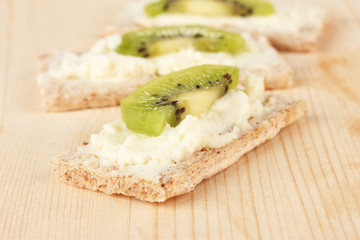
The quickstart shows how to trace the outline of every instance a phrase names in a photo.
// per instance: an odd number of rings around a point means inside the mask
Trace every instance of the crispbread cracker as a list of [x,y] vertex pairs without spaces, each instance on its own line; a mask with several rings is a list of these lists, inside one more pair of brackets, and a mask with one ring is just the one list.
[[[107,82],[91,81],[87,79],[70,79],[61,80],[49,78],[38,80],[43,107],[46,111],[57,112],[90,108],[114,106],[119,105],[120,101],[137,88],[140,84],[129,81],[119,83],[115,82]],[[248,73],[264,78],[265,88],[270,89],[290,88],[293,84],[293,73],[290,67],[281,56],[275,53],[271,55],[273,59],[266,69],[260,66],[250,68],[244,67],[240,69],[240,82],[244,81]],[[44,74],[50,70],[50,66],[54,56],[50,54],[39,56],[38,71],[38,75]],[[275,51],[268,43],[265,38],[254,38],[254,42],[258,41],[260,45],[270,51]],[[158,76],[149,76],[149,80]],[[113,29],[111,34],[117,33]]]
[[[152,17],[147,17],[144,11],[145,6],[154,0],[138,0],[137,3],[131,3],[120,13],[116,24],[123,27],[137,25],[143,27],[147,27],[173,25],[181,24],[186,25],[200,24],[238,33],[246,32],[250,33],[254,36],[266,36],[272,45],[279,50],[297,52],[309,52],[317,49],[319,40],[324,32],[324,28],[327,23],[327,10],[322,6],[313,6],[298,2],[291,2],[283,0],[271,0],[275,7],[275,15],[280,13],[279,17],[276,21],[269,23],[270,19],[273,15],[256,17],[258,16],[242,17],[229,17],[237,20],[231,21],[224,21],[223,17],[210,17],[187,14],[165,14]],[[251,18],[257,18],[254,22]]]
[[[53,161],[54,170],[62,182],[82,188],[103,192],[107,194],[121,194],[135,197],[142,200],[153,202],[162,202],[169,198],[191,191],[203,180],[212,176],[233,164],[242,156],[267,140],[272,138],[283,128],[297,120],[306,113],[306,105],[304,101],[288,101],[276,96],[276,103],[269,101],[270,95],[264,101],[265,106],[271,104],[270,110],[264,113],[261,118],[251,120],[252,129],[246,132],[237,139],[223,147],[214,149],[207,149],[194,153],[189,157],[176,164],[172,164],[167,170],[162,173],[159,182],[143,179],[129,175],[114,167],[105,167],[101,166],[99,157],[95,155],[85,155],[74,150],[57,157]],[[91,159],[92,165],[82,163]]]

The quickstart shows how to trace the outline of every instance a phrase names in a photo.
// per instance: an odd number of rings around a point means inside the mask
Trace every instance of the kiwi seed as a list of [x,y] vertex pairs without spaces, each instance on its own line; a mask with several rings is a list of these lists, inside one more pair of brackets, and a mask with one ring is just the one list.
[[227,73],[224,75],[223,76],[224,78],[228,80],[231,79],[231,75]]
[[186,108],[185,107],[181,107],[183,108],[178,109],[175,111],[175,115],[178,115],[185,112]]

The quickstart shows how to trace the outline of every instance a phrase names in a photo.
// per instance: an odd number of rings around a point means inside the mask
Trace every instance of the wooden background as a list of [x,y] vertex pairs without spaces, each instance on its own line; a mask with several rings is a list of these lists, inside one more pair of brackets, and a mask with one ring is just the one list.
[[50,160],[53,156],[77,146],[92,133],[98,131],[104,123],[114,120],[119,117],[119,107],[57,114],[44,113],[41,109],[39,95],[35,79],[36,56],[54,49],[69,49],[80,50],[89,47],[106,24],[114,20],[126,1],[114,0],[95,1],[83,0],[72,1],[26,0],[0,0],[0,239],[261,239],[360,239],[360,11],[360,0],[310,0],[330,9],[330,18],[328,27],[318,52],[307,54],[284,54],[295,70],[295,88],[283,93],[294,97],[306,99],[310,110],[305,118],[285,129],[276,137],[245,156],[230,168],[203,182],[192,192],[160,204],[143,202],[125,196],[110,196],[61,184],[53,176]]

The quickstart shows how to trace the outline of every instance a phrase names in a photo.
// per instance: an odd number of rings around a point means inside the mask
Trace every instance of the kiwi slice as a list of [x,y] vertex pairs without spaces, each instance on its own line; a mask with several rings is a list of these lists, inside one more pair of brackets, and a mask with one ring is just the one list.
[[148,16],[155,16],[166,13],[179,13],[196,15],[207,16],[240,16],[245,17],[254,15],[258,15],[263,16],[270,15],[274,13],[274,6],[270,2],[263,0],[161,0],[149,4],[145,7],[145,11]]
[[152,57],[180,50],[180,49],[185,48],[191,45],[200,51],[213,52],[223,51],[224,52],[234,53],[243,50],[245,46],[245,41],[241,35],[205,26],[192,25],[194,26],[181,26],[159,27],[148,28],[127,33],[123,35],[121,44],[117,47],[116,52],[125,55],[129,55],[141,57]]
[[177,126],[188,114],[198,116],[207,111],[217,99],[221,97],[237,85],[239,76],[239,70],[237,67],[221,65],[201,65],[168,74],[152,80],[136,90],[127,97],[121,103],[121,110],[124,122],[129,130],[149,136],[159,136],[167,122],[173,127]]

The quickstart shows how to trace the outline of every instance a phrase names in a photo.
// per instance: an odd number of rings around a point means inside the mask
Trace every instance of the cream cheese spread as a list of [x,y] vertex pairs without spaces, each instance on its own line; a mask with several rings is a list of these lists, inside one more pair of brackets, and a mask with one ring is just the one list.
[[156,137],[150,137],[129,131],[122,119],[104,125],[102,131],[98,134],[91,135],[90,143],[86,146],[81,147],[77,150],[86,154],[90,153],[99,156],[102,166],[117,166],[119,170],[127,174],[141,177],[147,179],[158,180],[160,176],[159,174],[168,168],[172,163],[176,163],[188,157],[193,153],[207,147],[216,148],[222,147],[237,138],[243,133],[252,127],[248,122],[251,117],[257,117],[261,116],[264,110],[262,103],[262,99],[264,88],[263,79],[255,76],[250,76],[247,81],[244,88],[239,85],[214,103],[210,110],[205,113],[199,118],[188,114],[185,119],[176,127],[171,127],[167,125],[160,136]]
[[246,72],[255,73],[259,71],[270,71],[280,65],[282,66],[286,65],[284,61],[274,49],[268,44],[267,40],[263,37],[256,40],[252,38],[247,34],[242,34],[247,44],[247,49],[239,54],[232,55],[222,52],[213,53],[197,51],[191,46],[180,51],[146,59],[142,58],[117,54],[114,50],[121,42],[121,35],[115,34],[102,39],[98,40],[93,47],[89,51],[82,54],[77,54],[70,52],[56,52],[51,60],[48,71],[39,76],[40,81],[48,79],[59,81],[65,81],[84,80],[94,82],[117,82],[121,83],[129,81],[133,83],[142,83],[153,78],[155,75],[163,75],[175,71],[198,65],[207,64],[218,64],[236,66],[241,69],[241,75]]
[[155,70],[154,65],[144,59],[135,57],[121,55],[114,52],[111,52],[104,54],[89,52],[79,55],[71,52],[59,52],[55,53],[50,66],[44,77],[48,77],[60,81],[83,80],[107,82],[113,82],[142,81],[142,79],[149,79],[154,74]]

